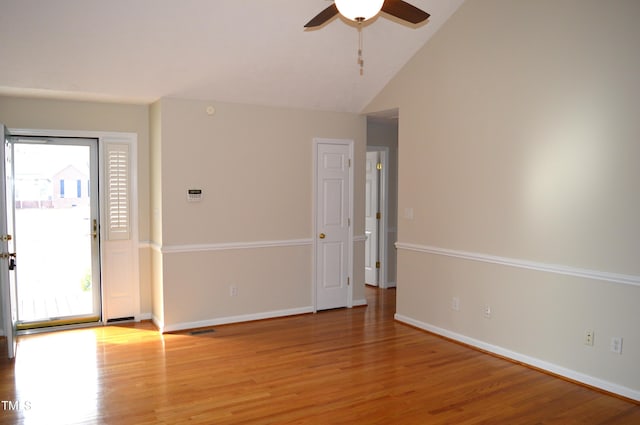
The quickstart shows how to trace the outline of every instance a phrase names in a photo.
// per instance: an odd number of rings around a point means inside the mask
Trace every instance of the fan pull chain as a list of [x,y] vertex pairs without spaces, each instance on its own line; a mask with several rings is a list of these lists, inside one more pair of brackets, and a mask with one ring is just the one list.
[[363,75],[363,71],[364,63],[362,55],[363,45],[362,27],[361,23],[359,23],[358,28],[358,39],[359,37],[358,44],[358,59],[357,63],[359,64],[360,68],[360,73],[361,77]]

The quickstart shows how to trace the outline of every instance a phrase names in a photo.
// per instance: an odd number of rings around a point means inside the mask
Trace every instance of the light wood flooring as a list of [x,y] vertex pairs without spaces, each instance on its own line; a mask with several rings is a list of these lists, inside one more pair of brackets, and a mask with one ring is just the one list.
[[218,327],[212,332],[159,335],[149,322],[58,332],[20,337],[17,361],[0,360],[0,424],[10,424],[246,424],[640,424],[640,405],[598,392],[452,342],[394,321],[395,290],[366,289],[369,306]]

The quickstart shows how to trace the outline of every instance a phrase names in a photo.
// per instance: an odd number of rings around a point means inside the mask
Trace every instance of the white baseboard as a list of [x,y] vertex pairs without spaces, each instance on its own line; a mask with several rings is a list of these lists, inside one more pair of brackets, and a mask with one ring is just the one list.
[[137,316],[136,316],[135,320],[137,321],[152,320],[153,318],[153,317],[152,313],[142,313]]
[[522,363],[532,366],[586,385],[607,391],[633,400],[640,401],[640,391],[594,377],[548,362],[516,352],[460,334],[426,323],[396,313],[394,317],[397,321],[405,323],[418,328],[480,349]]
[[152,315],[151,319],[154,325],[156,326],[160,333],[162,333],[164,332],[163,327],[164,329],[164,322],[161,320],[156,316],[152,314]]
[[364,306],[368,305],[367,304],[367,300],[365,299],[357,299],[359,300],[354,300],[352,304],[353,307]]
[[161,326],[160,327],[154,318],[154,322],[160,331],[162,333],[213,326],[236,323],[282,317],[309,313],[313,313],[313,307],[309,306],[310,307],[305,307],[283,310],[272,311],[259,313],[233,316],[190,322],[172,324]]

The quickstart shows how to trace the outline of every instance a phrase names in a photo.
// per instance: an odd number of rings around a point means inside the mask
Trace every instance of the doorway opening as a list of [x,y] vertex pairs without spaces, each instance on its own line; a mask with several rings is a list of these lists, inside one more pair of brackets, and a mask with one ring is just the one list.
[[64,325],[99,322],[101,318],[101,296],[99,239],[98,160],[98,139],[38,137],[15,137],[10,139],[13,158],[14,202],[15,214],[15,244],[19,257],[16,262],[17,300],[17,327],[21,332]]
[[396,287],[397,258],[395,244],[397,240],[398,170],[398,130],[399,116],[398,109],[369,114],[367,118],[367,154],[365,200],[366,204],[365,215],[365,281],[367,285],[383,288]]

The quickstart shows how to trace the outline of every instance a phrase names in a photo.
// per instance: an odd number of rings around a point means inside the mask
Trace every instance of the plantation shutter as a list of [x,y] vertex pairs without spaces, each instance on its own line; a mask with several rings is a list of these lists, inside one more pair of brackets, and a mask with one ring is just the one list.
[[137,184],[137,136],[133,133],[108,133],[101,136],[99,141],[100,151],[101,177],[100,183],[101,211],[100,239],[102,283],[102,319],[106,322],[128,318],[140,319],[140,285],[138,231]]
[[106,211],[107,237],[110,240],[126,240],[130,239],[131,226],[131,199],[130,188],[131,184],[130,167],[130,159],[129,144],[121,143],[107,143],[105,147],[106,153],[106,173],[107,207]]

